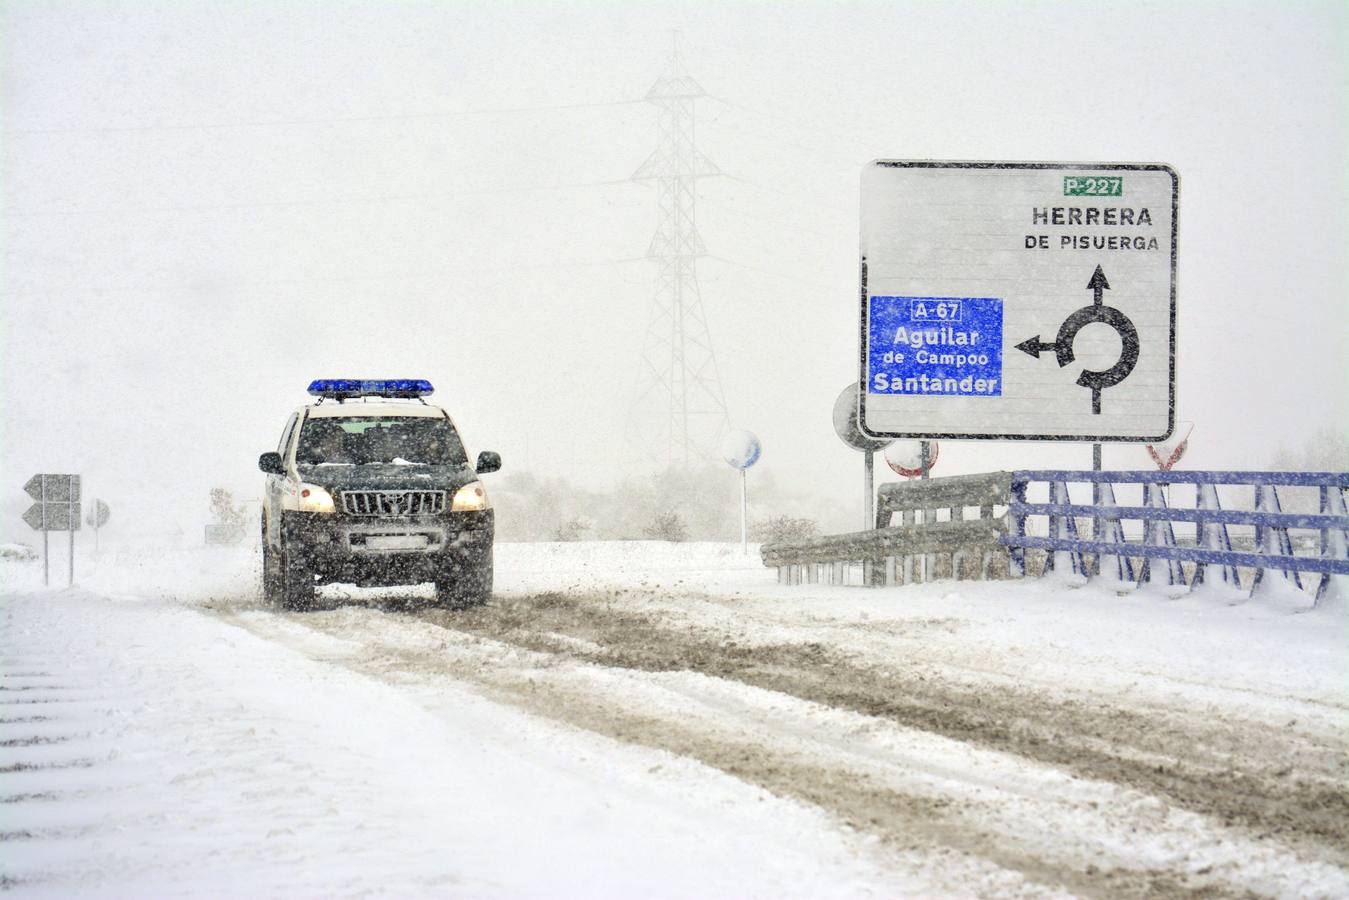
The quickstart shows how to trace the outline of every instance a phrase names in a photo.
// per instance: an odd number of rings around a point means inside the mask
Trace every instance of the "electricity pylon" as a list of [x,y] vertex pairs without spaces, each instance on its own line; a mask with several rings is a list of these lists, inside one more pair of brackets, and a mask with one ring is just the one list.
[[707,252],[696,227],[696,179],[720,174],[720,170],[698,150],[695,144],[695,101],[706,93],[684,69],[676,40],[671,65],[644,97],[658,109],[658,147],[631,177],[633,181],[654,183],[657,191],[658,226],[646,254],[657,266],[656,288],[644,341],[637,397],[629,417],[628,435],[656,459],[686,468],[713,456],[718,438],[729,426],[727,410],[697,280],[696,260]]

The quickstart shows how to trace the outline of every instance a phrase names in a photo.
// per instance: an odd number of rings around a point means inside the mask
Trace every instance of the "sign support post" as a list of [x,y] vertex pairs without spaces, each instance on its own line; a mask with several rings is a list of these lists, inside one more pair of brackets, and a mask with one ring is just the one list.
[[[1092,444],[1092,467],[1094,472],[1102,472],[1102,444],[1097,442]],[[1098,516],[1093,519],[1092,530],[1093,540],[1099,542],[1104,539],[1105,525],[1103,518]],[[1093,504],[1099,511],[1102,501],[1102,488],[1100,482],[1093,482],[1092,488],[1093,498]],[[1092,576],[1100,575],[1100,567],[1101,555],[1097,553],[1092,568]]]
[[67,491],[68,505],[67,513],[69,525],[68,538],[68,587],[73,587],[74,555],[74,536],[80,522],[80,511],[79,488],[76,483],[77,476],[68,476],[68,487]]
[[43,560],[44,566],[44,587],[49,585],[49,541],[45,518],[46,502],[46,478],[40,478],[41,490],[40,501],[42,505]]
[[747,482],[746,469],[740,469],[741,481],[741,524],[742,554],[747,555]]
[[864,531],[875,527],[874,497],[875,499],[874,478],[875,467],[874,462],[875,450],[867,450],[864,454]]

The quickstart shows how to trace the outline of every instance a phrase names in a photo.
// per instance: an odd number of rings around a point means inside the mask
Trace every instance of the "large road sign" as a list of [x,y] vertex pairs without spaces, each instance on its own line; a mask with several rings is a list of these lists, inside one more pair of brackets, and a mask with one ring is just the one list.
[[24,490],[33,499],[43,502],[56,503],[78,502],[81,498],[81,476],[66,474],[36,474],[25,483]]
[[23,520],[35,530],[46,531],[68,531],[79,530],[80,526],[79,518],[80,508],[78,504],[64,502],[60,503],[33,503],[23,515]]
[[1098,164],[876,161],[865,167],[862,178],[860,368],[867,389],[860,399],[860,429],[876,437],[1160,442],[1171,433],[1174,415],[1176,242],[1178,175],[1160,164]]
[[31,477],[24,485],[25,492],[36,501],[23,515],[24,521],[36,530],[49,531],[72,531],[80,529],[81,476],[66,474],[38,474]]

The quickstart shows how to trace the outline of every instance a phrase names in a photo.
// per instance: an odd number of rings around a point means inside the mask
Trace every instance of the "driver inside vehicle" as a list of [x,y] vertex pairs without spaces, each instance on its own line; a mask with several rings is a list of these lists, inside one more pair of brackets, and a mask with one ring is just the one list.
[[340,426],[319,427],[316,425],[307,430],[303,436],[300,461],[312,464],[349,464],[351,461],[346,451],[345,435]]

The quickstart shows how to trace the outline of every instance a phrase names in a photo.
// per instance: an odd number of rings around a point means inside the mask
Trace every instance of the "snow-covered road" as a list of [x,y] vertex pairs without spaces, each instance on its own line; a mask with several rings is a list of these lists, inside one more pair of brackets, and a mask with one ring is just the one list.
[[286,615],[257,604],[252,553],[154,548],[104,553],[74,591],[39,591],[40,566],[7,563],[0,668],[0,795],[4,837],[0,883],[20,895],[278,895],[647,896],[1142,895],[1349,896],[1349,618],[1334,610],[1291,616],[1258,604],[1069,588],[1048,583],[946,583],[891,589],[784,587],[736,546],[584,543],[498,546],[499,595],[485,610],[437,611],[400,591],[329,593],[321,611]]

